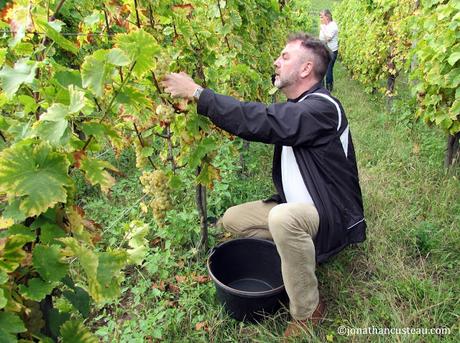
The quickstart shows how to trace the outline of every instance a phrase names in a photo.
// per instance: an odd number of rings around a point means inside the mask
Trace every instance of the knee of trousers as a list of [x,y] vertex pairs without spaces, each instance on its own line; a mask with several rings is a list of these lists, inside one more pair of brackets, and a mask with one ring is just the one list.
[[284,204],[280,204],[271,209],[269,213],[268,222],[269,229],[271,234],[276,242],[280,242],[288,238],[288,233],[291,233],[297,229],[296,221],[288,207]]
[[220,221],[224,229],[228,231],[233,231],[231,232],[237,231],[239,225],[238,218],[238,212],[235,207],[229,207],[225,212]]

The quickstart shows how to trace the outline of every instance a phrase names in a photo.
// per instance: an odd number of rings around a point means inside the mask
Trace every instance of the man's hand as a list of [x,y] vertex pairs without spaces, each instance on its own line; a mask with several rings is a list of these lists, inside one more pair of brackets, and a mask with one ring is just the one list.
[[160,84],[164,87],[164,91],[171,94],[172,97],[188,98],[192,98],[194,93],[198,87],[201,87],[196,83],[195,83],[191,77],[182,71],[181,73],[173,73],[166,75],[164,79]]

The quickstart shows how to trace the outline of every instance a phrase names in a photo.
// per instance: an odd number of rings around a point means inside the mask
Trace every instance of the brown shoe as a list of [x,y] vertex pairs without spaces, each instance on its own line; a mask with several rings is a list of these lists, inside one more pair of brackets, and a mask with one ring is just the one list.
[[309,325],[314,327],[321,323],[325,316],[326,310],[326,306],[324,302],[320,300],[316,308],[310,317],[303,320],[295,320],[290,323],[286,329],[284,333],[284,337],[288,338],[290,337],[294,337],[302,335],[306,331],[308,331]]

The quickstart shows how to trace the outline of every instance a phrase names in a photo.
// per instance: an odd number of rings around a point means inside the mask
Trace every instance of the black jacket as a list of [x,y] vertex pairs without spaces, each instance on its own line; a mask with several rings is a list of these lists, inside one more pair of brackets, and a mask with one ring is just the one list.
[[348,123],[342,106],[337,99],[331,97],[327,90],[317,84],[298,98],[284,103],[277,103],[267,106],[261,103],[251,102],[241,102],[231,97],[217,94],[208,89],[203,90],[198,102],[198,113],[209,117],[215,125],[233,134],[250,141],[257,141],[275,145],[272,176],[278,194],[271,199],[280,202],[286,202],[282,187],[281,176],[281,154],[282,146],[292,146],[302,177],[318,211],[320,219],[319,229],[315,241],[316,257],[319,264],[334,255],[351,243],[364,241],[366,225],[364,218],[362,200],[354,149],[348,127]]

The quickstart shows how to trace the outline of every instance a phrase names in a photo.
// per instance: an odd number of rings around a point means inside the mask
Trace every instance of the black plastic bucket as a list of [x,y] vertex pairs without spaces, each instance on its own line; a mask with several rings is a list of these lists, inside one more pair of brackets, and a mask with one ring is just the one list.
[[232,317],[241,321],[257,321],[262,319],[264,315],[275,313],[283,302],[287,299],[281,273],[281,262],[275,245],[272,241],[252,238],[242,238],[227,241],[212,249],[207,264],[209,273],[215,284],[218,298]]

